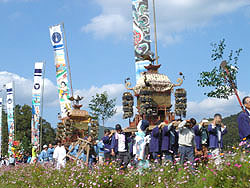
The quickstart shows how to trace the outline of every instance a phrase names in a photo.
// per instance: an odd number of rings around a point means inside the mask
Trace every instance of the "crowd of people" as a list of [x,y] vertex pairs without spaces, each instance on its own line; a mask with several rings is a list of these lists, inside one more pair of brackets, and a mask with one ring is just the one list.
[[[193,118],[186,120],[175,120],[170,123],[163,121],[158,121],[152,130],[149,130],[149,122],[146,120],[141,120],[137,126],[137,131],[133,132],[123,131],[121,125],[117,124],[114,130],[104,129],[104,137],[100,140],[95,139],[90,135],[84,138],[89,144],[89,152],[83,150],[79,155],[79,145],[72,144],[66,149],[60,141],[54,146],[51,144],[43,146],[43,150],[38,155],[38,150],[37,146],[33,146],[32,151],[32,156],[25,154],[19,161],[13,154],[9,158],[2,158],[0,165],[15,165],[16,162],[31,163],[37,163],[45,164],[50,163],[54,165],[59,169],[65,166],[67,160],[70,160],[66,154],[68,150],[70,155],[76,157],[79,163],[88,165],[91,169],[94,164],[102,165],[106,162],[109,163],[114,160],[119,161],[119,166],[122,170],[126,169],[128,165],[137,165],[144,161],[143,165],[147,166],[149,161],[155,162],[160,164],[164,161],[168,161],[172,163],[178,163],[183,164],[186,162],[190,163],[193,168],[198,161],[206,163],[209,159],[209,155],[211,158],[218,167],[221,163],[221,155],[223,148],[223,137],[227,132],[227,127],[222,122],[222,115],[217,113],[214,116],[213,120],[209,122],[207,119],[202,119],[199,123]],[[250,97],[247,96],[242,100],[245,107],[245,111],[241,112],[238,117],[238,122],[240,139],[243,140],[250,141]]]
[[[181,120],[177,120],[170,123],[159,121],[153,129],[149,131],[149,122],[143,119],[140,123],[140,131],[136,132],[129,132],[123,131],[121,125],[117,124],[114,131],[107,129],[104,130],[104,137],[100,140],[95,140],[90,136],[84,138],[89,141],[91,144],[89,155],[88,165],[91,169],[91,165],[98,163],[102,165],[105,162],[110,162],[114,160],[118,160],[121,169],[126,169],[128,165],[133,165],[138,164],[139,161],[144,160],[153,161],[161,164],[163,160],[175,163],[177,158],[179,158],[179,163],[183,165],[185,161],[189,161],[191,164],[195,164],[195,157],[199,158],[199,160],[206,162],[208,159],[209,152],[217,165],[221,162],[220,156],[223,146],[223,137],[227,132],[227,127],[222,122],[222,116],[219,114],[215,114],[214,119],[210,124],[208,120],[204,119],[198,124],[194,118],[182,121]],[[79,145],[69,147],[70,155],[77,157],[79,161],[86,162],[86,151],[83,151],[81,155],[78,154]],[[137,152],[139,147],[139,153]]]

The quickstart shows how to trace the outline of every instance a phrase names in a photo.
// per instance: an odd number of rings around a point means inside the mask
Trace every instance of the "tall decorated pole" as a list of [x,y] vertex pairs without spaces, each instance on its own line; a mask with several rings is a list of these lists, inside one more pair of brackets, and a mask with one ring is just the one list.
[[34,83],[32,91],[32,112],[31,131],[31,142],[33,146],[38,146],[39,144],[39,122],[41,115],[40,104],[41,106],[41,94],[43,86],[43,71],[44,63],[42,62],[37,62],[35,63],[34,78]]
[[149,65],[150,64],[150,60],[146,60],[143,56],[147,55],[151,55],[151,50],[150,52],[151,47],[150,32],[150,22],[149,15],[148,0],[132,0],[133,18],[133,25],[134,45],[135,55],[136,75],[136,80],[140,79],[141,73],[146,71],[145,66]]
[[65,58],[65,48],[63,40],[62,26],[60,25],[50,26],[50,35],[51,41],[54,51],[55,58],[56,72],[58,90],[60,103],[61,113],[61,117],[63,118],[67,117],[67,113],[71,110],[71,101],[69,100],[70,96],[67,69]]
[[0,158],[2,155],[2,149],[1,151],[2,145],[2,107],[3,103],[2,105],[3,101],[1,97],[0,100]]
[[8,148],[8,153],[9,155],[13,154],[12,147],[13,147],[14,137],[15,130],[14,115],[14,85],[12,81],[11,83],[7,83],[6,86],[7,95],[6,99],[7,113],[8,131],[9,135]]

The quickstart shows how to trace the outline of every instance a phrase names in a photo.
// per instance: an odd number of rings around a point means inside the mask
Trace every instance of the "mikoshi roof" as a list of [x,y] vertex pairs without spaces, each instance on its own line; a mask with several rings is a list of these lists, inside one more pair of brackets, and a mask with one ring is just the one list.
[[135,93],[138,94],[139,94],[141,89],[146,87],[146,83],[149,84],[152,89],[157,92],[164,92],[168,91],[172,89],[174,85],[166,75],[157,73],[158,72],[144,72],[140,78],[138,80],[135,87],[134,88]]

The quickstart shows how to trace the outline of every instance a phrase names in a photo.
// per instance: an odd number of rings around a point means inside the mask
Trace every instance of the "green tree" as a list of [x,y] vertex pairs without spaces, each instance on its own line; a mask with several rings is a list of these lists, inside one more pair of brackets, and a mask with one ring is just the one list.
[[[16,105],[15,108],[15,112],[14,116],[15,120],[15,139],[16,141],[20,141],[21,147],[27,152],[31,152],[31,127],[32,109],[29,105],[25,105],[21,106],[22,105]],[[43,124],[42,135],[42,145],[45,144],[53,143],[56,135],[55,130],[52,128],[50,123],[43,119],[42,124]],[[7,155],[8,151],[8,133],[7,116],[5,111],[3,111],[2,126],[2,155]]]
[[110,118],[115,115],[117,109],[115,107],[116,103],[116,99],[109,99],[107,92],[106,92],[99,94],[97,92],[96,96],[92,96],[92,100],[90,102],[89,107],[91,111],[92,112],[90,112],[93,119],[100,120],[102,121],[104,127],[104,125],[106,120]]
[[218,44],[216,43],[211,43],[212,49],[211,62],[216,64],[216,66],[210,71],[204,71],[200,73],[200,78],[201,79],[197,80],[199,88],[200,87],[208,87],[213,89],[209,92],[204,94],[209,97],[221,98],[228,99],[229,96],[233,95],[234,91],[230,84],[227,80],[227,75],[225,71],[220,67],[220,64],[222,60],[227,60],[227,66],[226,66],[229,71],[230,75],[230,79],[236,84],[236,78],[238,71],[238,60],[240,53],[242,50],[240,47],[239,49],[234,51],[230,49],[227,59],[225,59],[226,48],[225,39],[222,39]]
[[8,132],[7,119],[7,115],[5,111],[3,109],[2,116],[2,135],[1,140],[2,138],[1,142],[2,144],[1,146],[2,156],[4,156],[8,154]]

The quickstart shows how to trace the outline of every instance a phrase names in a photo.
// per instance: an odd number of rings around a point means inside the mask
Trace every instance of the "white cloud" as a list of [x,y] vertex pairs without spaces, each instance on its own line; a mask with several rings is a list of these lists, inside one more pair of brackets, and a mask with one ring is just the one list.
[[[187,107],[187,112],[188,117],[193,117],[199,119],[197,120],[201,120],[203,118],[207,118],[214,117],[212,116],[216,113],[219,113],[223,115],[224,117],[232,115],[240,112],[241,110],[241,108],[236,97],[237,96],[230,96],[228,100],[224,99],[211,98],[207,98],[203,100],[198,102],[196,101],[192,101],[188,102]],[[246,92],[239,92],[240,97],[242,98],[247,95]]]
[[[4,72],[0,72],[0,89],[6,83],[14,81],[15,87],[15,92],[16,104],[27,104],[31,105],[32,98],[32,94],[33,80],[30,80],[13,73],[2,71]],[[57,90],[56,86],[50,81],[51,80],[45,79],[44,100],[44,104],[50,106],[56,103],[55,102],[56,100],[58,104],[59,103],[57,97]]]
[[90,101],[93,95],[94,97],[96,93],[103,93],[105,91],[107,92],[110,98],[117,98],[117,100],[118,102],[122,95],[125,89],[124,85],[120,84],[106,84],[108,85],[103,85],[103,86],[99,88],[95,86],[93,86],[89,89],[79,89],[74,92],[75,94],[73,95],[79,95],[84,97],[83,102],[84,106],[85,105],[89,104],[89,100]]
[[[195,117],[198,121],[205,117],[207,118],[212,117],[216,113],[221,113],[224,117],[230,115],[235,114],[241,111],[241,109],[235,96],[231,96],[228,100],[211,98],[207,98],[201,101],[188,101],[188,117]],[[113,127],[115,124],[120,123],[124,127],[128,127],[128,120],[123,120],[122,117],[123,113],[122,106],[122,95],[125,90],[124,85],[120,84],[109,84],[99,87],[93,86],[88,89],[81,89],[75,90],[75,94],[79,94],[79,95],[84,97],[83,102],[82,100],[84,110],[88,110],[88,105],[92,97],[97,93],[101,93],[107,91],[110,98],[117,98],[116,104],[117,112],[114,117],[108,120],[105,125]],[[4,72],[0,72],[0,90],[3,85],[9,82],[13,81],[15,82],[16,98],[16,104],[31,104],[31,100],[33,81],[25,78],[13,73],[2,71]],[[45,79],[45,85],[44,104],[48,107],[52,108],[59,107],[58,95],[57,90],[57,86],[53,84],[49,79]],[[240,97],[242,98],[247,95],[247,92],[239,92]],[[134,113],[136,110],[134,107]]]
[[113,127],[115,124],[120,123],[123,127],[127,127],[128,125],[128,124],[127,120],[123,120],[122,117],[123,113],[122,108],[122,95],[125,90],[125,89],[124,85],[120,84],[106,84],[108,85],[103,85],[103,86],[99,88],[95,86],[93,86],[89,89],[83,89],[77,90],[76,89],[75,94],[77,94],[84,97],[84,98],[82,102],[83,106],[83,109],[88,110],[88,105],[93,95],[94,97],[96,93],[102,93],[105,91],[107,92],[110,98],[115,98],[117,99],[116,102],[117,113],[110,119],[105,123],[105,126]]
[[[180,32],[187,31],[203,27],[209,25],[213,19],[214,22],[217,16],[223,15],[237,10],[250,4],[249,0],[156,0],[157,20],[159,37],[167,43],[177,42],[181,39]],[[129,33],[132,33],[132,6],[131,0],[95,0],[96,4],[100,6],[102,10],[101,14],[91,19],[90,23],[82,27],[82,30],[86,32],[93,33],[95,38],[103,38],[109,36],[121,38],[125,38],[128,37]],[[152,7],[152,1],[149,1],[150,10]],[[151,15],[151,21],[152,19],[152,13]]]
[[[102,39],[106,37],[107,36],[115,34],[119,39],[123,39],[124,37],[124,31],[126,31],[130,24],[129,23],[122,15],[116,14],[107,14],[109,15],[102,14],[92,19],[90,24],[87,25],[82,27],[82,31],[89,32],[93,32],[94,38],[99,39],[101,38]],[[115,26],[120,26],[118,27],[113,27]]]

